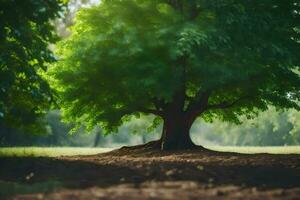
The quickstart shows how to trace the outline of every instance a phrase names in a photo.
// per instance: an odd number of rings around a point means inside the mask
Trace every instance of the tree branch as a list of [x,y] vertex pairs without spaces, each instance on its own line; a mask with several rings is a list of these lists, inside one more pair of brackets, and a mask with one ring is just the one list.
[[211,94],[211,90],[207,90],[203,92],[201,92],[199,91],[196,95],[194,99],[192,100],[191,101],[186,110],[186,115],[190,118],[194,118],[203,112],[204,112],[207,107],[208,101]]
[[162,110],[165,109],[166,105],[165,101],[163,99],[153,98],[152,97],[151,101],[154,105],[157,110],[161,110],[160,109]]
[[164,112],[163,111],[152,109],[142,108],[137,111],[141,112],[151,114],[157,115],[163,117],[164,116]]
[[237,99],[232,102],[225,102],[225,101],[218,104],[209,105],[208,104],[207,109],[225,109],[229,108],[233,106],[239,102],[245,99],[247,99],[250,97],[248,96],[245,96],[241,97]]

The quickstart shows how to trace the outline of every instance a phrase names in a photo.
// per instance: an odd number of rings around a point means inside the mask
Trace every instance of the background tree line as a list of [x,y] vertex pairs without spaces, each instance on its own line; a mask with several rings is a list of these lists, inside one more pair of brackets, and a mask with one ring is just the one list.
[[[250,146],[263,146],[300,145],[300,113],[295,110],[290,110],[283,112],[279,112],[272,108],[270,109],[262,113],[255,119],[250,120],[244,119],[242,124],[238,125],[216,121],[213,123],[206,123],[200,120],[195,123],[191,131],[192,138],[195,143],[205,145],[227,145]],[[73,126],[61,122],[60,111],[50,111],[45,118],[46,122],[45,132],[33,134],[31,131],[27,132],[14,129],[7,129],[1,133],[0,145],[4,146],[88,146],[115,147],[125,145],[130,145],[141,144],[159,137],[161,129],[161,127],[149,130],[151,120],[147,118],[136,119],[127,123],[119,129],[119,134],[115,134],[104,136],[100,128],[96,127],[88,135],[83,128],[72,134],[68,134]]]

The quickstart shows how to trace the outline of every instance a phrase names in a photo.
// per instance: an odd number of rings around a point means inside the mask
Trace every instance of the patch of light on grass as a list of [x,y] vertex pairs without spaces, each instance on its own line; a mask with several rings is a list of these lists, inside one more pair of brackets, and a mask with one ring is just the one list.
[[250,146],[205,146],[206,148],[217,151],[224,152],[232,152],[248,154],[266,153],[271,154],[300,154],[300,146],[268,146],[264,147]]
[[65,156],[86,155],[93,155],[110,151],[113,149],[109,148],[91,148],[71,147],[3,147],[5,148],[0,148],[0,156],[5,157],[52,157]]

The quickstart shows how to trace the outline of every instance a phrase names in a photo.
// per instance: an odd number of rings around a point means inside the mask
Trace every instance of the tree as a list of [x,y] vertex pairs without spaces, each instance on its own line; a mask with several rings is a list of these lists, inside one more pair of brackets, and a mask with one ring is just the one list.
[[80,8],[84,7],[88,7],[93,5],[96,4],[98,0],[97,1],[89,0],[67,0],[67,4],[65,7],[64,11],[60,17],[61,18],[56,18],[54,21],[54,25],[57,33],[59,37],[64,38],[69,36],[70,34],[69,27],[73,25],[73,20],[76,14]]
[[56,42],[57,38],[51,21],[58,16],[63,7],[63,3],[58,0],[46,0],[42,1],[30,0],[25,1],[21,0],[0,0],[0,58],[0,131],[4,132],[7,127],[28,128],[34,132],[34,130],[40,128],[37,124],[43,114],[45,109],[48,109],[52,99],[49,84],[41,77],[39,72],[46,69],[48,64],[55,61],[53,54],[49,48],[49,44]]
[[[293,109],[290,109],[284,112],[278,112],[274,107],[270,107],[269,109],[265,111],[260,113],[256,118],[248,120],[244,117],[240,117],[240,120],[244,122],[239,125],[234,124],[226,122],[222,122],[217,120],[212,124],[205,123],[200,119],[196,124],[195,122],[191,130],[191,135],[195,142],[197,141],[211,143],[214,145],[225,145],[230,146],[234,145],[243,146],[272,146],[295,145],[300,145],[300,128],[299,124],[300,116],[300,112]],[[201,135],[196,134],[200,131],[201,128]]]
[[217,119],[239,123],[238,116],[244,115],[250,118],[255,117],[259,111],[265,111],[270,104],[278,109],[289,108],[300,109],[296,102],[300,97],[299,87],[300,83],[299,70],[300,49],[299,38],[299,1],[293,0],[282,1],[272,0],[254,0],[249,1],[227,0],[212,1],[208,0],[104,0],[99,5],[80,11],[76,18],[71,37],[58,44],[57,54],[60,60],[51,69],[49,75],[51,83],[61,97],[60,103],[65,119],[91,128],[97,124],[108,132],[112,132],[132,115],[151,114],[156,115],[155,124],[159,118],[163,123],[162,138],[157,142],[162,150],[191,148],[195,146],[189,137],[189,130],[196,118],[200,117],[207,121]]

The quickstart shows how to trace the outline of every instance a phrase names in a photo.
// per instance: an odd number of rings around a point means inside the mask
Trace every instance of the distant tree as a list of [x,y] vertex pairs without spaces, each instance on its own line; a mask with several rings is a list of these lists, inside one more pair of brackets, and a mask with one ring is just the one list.
[[101,137],[101,131],[98,131],[94,134],[96,134],[94,141],[93,147],[97,147],[99,145]]
[[60,18],[56,18],[54,21],[56,31],[61,38],[64,38],[69,36],[70,34],[69,27],[73,25],[73,20],[76,14],[80,8],[85,7],[89,7],[98,2],[98,4],[100,0],[67,0],[67,4]]
[[[300,145],[300,112],[293,109],[290,109],[284,112],[278,112],[274,107],[270,107],[267,111],[261,112],[255,119],[251,119],[247,120],[243,116],[239,119],[243,121],[243,124],[238,125],[230,123],[217,120],[212,124],[208,124],[203,122],[199,120],[198,123],[195,123],[191,131],[195,142],[199,142],[203,141],[208,142],[219,145],[227,145],[250,146],[272,146],[295,145]],[[201,130],[201,135],[197,134]]]
[[131,116],[143,113],[158,116],[155,120],[156,125],[158,119],[163,120],[163,130],[162,137],[157,143],[162,150],[194,148],[194,145],[189,136],[189,130],[196,118],[200,117],[209,122],[215,119],[239,123],[239,116],[244,115],[251,118],[272,105],[277,108],[300,108],[296,101],[300,99],[300,79],[298,75],[300,54],[299,33],[300,18],[299,0],[253,0],[249,1],[225,0],[104,0],[99,5],[79,11],[70,37],[58,45],[58,55],[60,60],[49,73],[53,86],[60,94],[64,117],[67,121],[77,122],[79,128],[83,123],[88,129],[98,124],[108,132],[112,132]]
[[44,112],[49,107],[52,97],[48,83],[40,76],[39,72],[47,70],[47,65],[56,60],[49,48],[49,44],[57,42],[57,38],[51,21],[58,16],[64,4],[58,0],[0,0],[0,132],[4,133],[7,127],[28,128],[33,132],[40,128],[37,124]]

